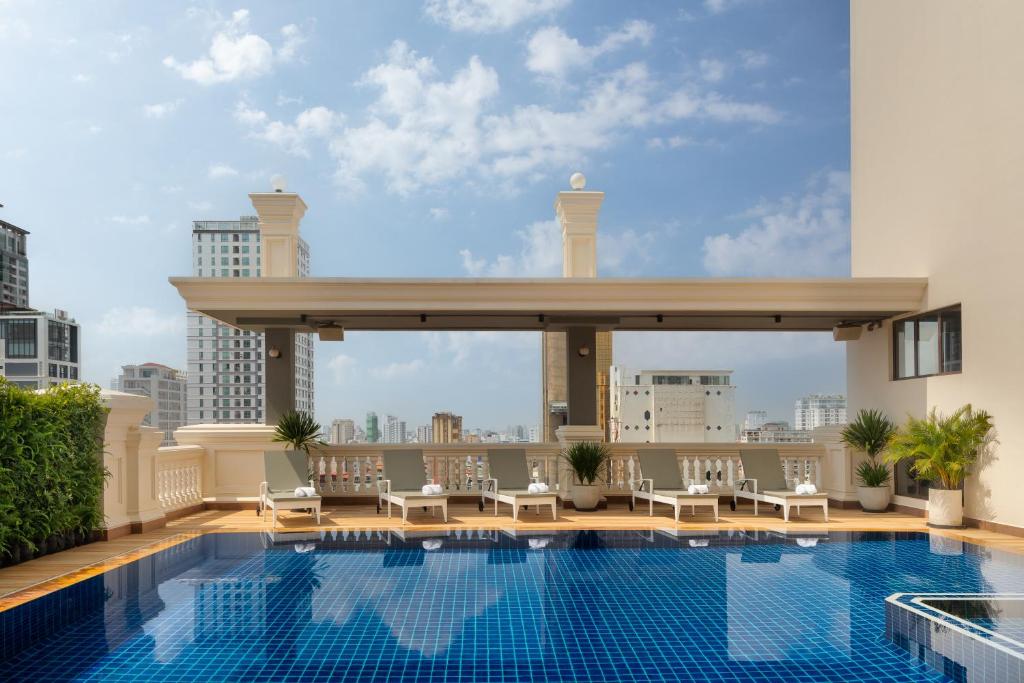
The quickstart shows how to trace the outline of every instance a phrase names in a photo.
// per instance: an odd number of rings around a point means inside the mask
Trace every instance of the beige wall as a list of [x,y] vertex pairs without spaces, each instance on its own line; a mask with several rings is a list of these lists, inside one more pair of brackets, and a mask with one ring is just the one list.
[[852,276],[928,276],[929,285],[923,310],[961,302],[963,317],[963,374],[890,382],[891,328],[866,332],[860,341],[847,344],[849,408],[878,407],[900,420],[908,413],[923,415],[931,406],[947,412],[969,402],[994,414],[999,443],[992,462],[967,483],[965,516],[1024,527],[1022,488],[1024,481],[1024,289],[1024,111],[1024,2],[1009,0],[966,2],[959,0],[854,0],[851,4],[852,168]]

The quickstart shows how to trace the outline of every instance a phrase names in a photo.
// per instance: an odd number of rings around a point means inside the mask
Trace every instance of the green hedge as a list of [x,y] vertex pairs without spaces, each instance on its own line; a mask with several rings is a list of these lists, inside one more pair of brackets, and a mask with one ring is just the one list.
[[107,473],[103,464],[103,440],[107,411],[100,398],[99,388],[93,385],[59,385],[40,393],[19,388],[0,377],[0,558],[31,552],[37,554],[58,539],[57,548],[65,547],[67,538],[86,536],[103,525],[102,501],[104,482]]

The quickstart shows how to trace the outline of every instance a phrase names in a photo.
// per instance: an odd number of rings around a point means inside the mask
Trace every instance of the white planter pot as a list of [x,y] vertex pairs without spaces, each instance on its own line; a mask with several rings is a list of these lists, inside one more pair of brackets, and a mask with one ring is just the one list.
[[592,511],[596,509],[600,498],[600,487],[597,485],[585,485],[574,483],[572,491],[572,499],[575,509],[579,511]]
[[886,511],[890,503],[891,497],[891,489],[887,486],[873,487],[857,486],[857,498],[863,510],[869,512],[882,512]]
[[929,526],[944,527],[963,527],[963,496],[961,490],[929,489],[928,522]]

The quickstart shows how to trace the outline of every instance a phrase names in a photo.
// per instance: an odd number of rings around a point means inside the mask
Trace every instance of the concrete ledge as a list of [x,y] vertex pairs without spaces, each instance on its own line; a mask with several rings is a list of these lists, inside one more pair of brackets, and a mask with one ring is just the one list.
[[891,503],[888,510],[921,517],[926,517],[926,510],[919,508],[906,506],[895,503]]
[[100,530],[98,532],[99,539],[105,541],[109,541],[129,535],[133,533],[131,523]]
[[197,503],[193,505],[169,512],[165,513],[165,521],[171,521],[185,517],[207,509],[204,503]]
[[130,533],[135,534],[145,533],[157,529],[165,527],[167,520],[165,515],[157,518],[143,522],[132,522],[130,525]]
[[966,526],[1010,535],[1020,537],[1024,537],[1024,528],[995,522],[964,517],[964,522]]

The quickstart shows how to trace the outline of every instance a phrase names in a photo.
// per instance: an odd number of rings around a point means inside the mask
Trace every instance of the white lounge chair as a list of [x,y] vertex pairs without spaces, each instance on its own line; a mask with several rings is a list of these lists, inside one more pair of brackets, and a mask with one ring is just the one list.
[[422,449],[410,450],[387,450],[383,452],[383,480],[378,482],[378,492],[377,513],[381,511],[382,503],[386,502],[388,517],[391,517],[391,504],[401,505],[403,523],[407,522],[408,508],[413,507],[431,508],[431,514],[437,506],[442,509],[444,521],[447,522],[448,494],[429,495],[422,492],[422,488],[428,483],[425,470]]
[[481,500],[478,506],[481,513],[489,499],[494,501],[494,513],[497,517],[499,503],[506,503],[512,505],[513,521],[517,522],[520,506],[536,505],[538,515],[542,505],[550,505],[553,519],[557,521],[557,495],[554,490],[544,493],[530,493],[528,489],[531,481],[525,449],[489,449],[487,453],[489,468],[489,478],[485,481],[481,491]]
[[259,502],[261,516],[265,518],[267,507],[272,510],[273,527],[276,527],[277,510],[309,510],[315,515],[316,523],[320,524],[321,499],[320,495],[308,496],[297,496],[294,491],[300,487],[313,487],[313,482],[309,476],[306,453],[299,451],[265,451],[264,457],[265,465],[265,481],[260,483]]
[[[631,481],[632,492],[629,509],[634,511],[637,499],[649,501],[649,515],[653,515],[653,506],[656,502],[674,506],[675,522],[679,522],[681,507],[690,506],[692,517],[696,506],[708,506],[713,508],[715,521],[719,521],[719,497],[717,493],[690,493],[682,480],[675,451],[668,449],[639,449],[638,454],[640,479]],[[634,485],[639,481],[639,486]]]
[[824,516],[824,521],[828,522],[828,495],[823,492],[812,494],[799,494],[789,486],[778,451],[772,449],[740,450],[739,454],[743,469],[743,478],[734,482],[733,500],[729,506],[735,511],[738,497],[754,501],[754,514],[758,515],[758,503],[763,502],[775,505],[776,509],[782,508],[785,521],[789,521],[790,509],[795,507],[799,516],[801,507],[822,507]]

